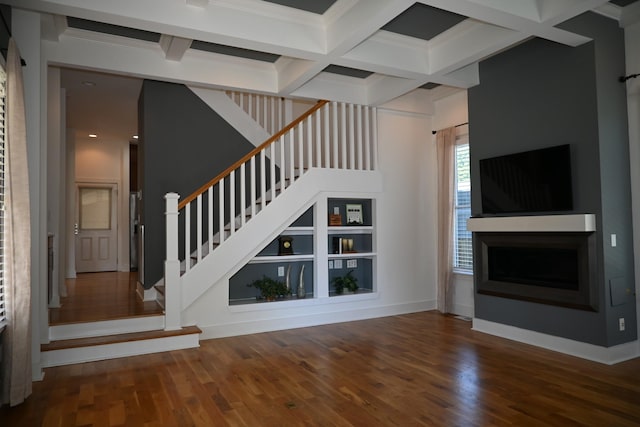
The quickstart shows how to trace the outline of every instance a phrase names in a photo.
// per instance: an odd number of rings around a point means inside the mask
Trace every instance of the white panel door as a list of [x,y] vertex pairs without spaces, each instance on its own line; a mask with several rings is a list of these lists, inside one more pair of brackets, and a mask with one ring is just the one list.
[[88,272],[117,271],[117,190],[116,185],[108,184],[77,184],[77,206],[75,230],[76,236],[76,269],[77,273]]

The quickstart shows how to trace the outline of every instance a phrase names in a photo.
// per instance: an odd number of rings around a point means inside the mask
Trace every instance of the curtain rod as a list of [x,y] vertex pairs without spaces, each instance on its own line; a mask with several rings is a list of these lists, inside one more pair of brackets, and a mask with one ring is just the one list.
[[[465,126],[463,125],[468,125],[468,122],[463,123],[459,124],[458,124],[452,127],[458,128],[457,127]],[[435,135],[438,131],[437,130],[433,130],[432,133],[433,134]],[[442,128],[441,130],[443,130]]]
[[[12,34],[10,30],[9,26],[1,9],[0,10],[0,19],[9,36],[9,38],[13,38]],[[20,61],[22,66],[26,66],[26,62],[21,56]],[[8,53],[8,49],[6,48],[1,48],[0,51],[6,54]]]
[[624,76],[620,76],[619,79],[620,82],[624,82],[629,79],[639,77],[640,75],[640,74],[630,74],[632,75]]

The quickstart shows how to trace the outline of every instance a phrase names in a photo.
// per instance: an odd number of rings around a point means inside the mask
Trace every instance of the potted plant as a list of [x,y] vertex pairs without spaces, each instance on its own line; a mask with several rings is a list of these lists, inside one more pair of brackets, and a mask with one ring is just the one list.
[[275,298],[286,296],[291,294],[291,290],[287,287],[285,283],[273,279],[266,276],[262,276],[264,278],[258,279],[247,285],[247,286],[256,288],[260,290],[262,298],[268,301],[273,301],[277,299]]
[[352,274],[354,270],[350,270],[346,275],[342,276],[337,276],[332,279],[332,283],[334,287],[337,294],[342,294],[346,288],[347,291],[353,292],[357,291],[358,287],[357,280]]

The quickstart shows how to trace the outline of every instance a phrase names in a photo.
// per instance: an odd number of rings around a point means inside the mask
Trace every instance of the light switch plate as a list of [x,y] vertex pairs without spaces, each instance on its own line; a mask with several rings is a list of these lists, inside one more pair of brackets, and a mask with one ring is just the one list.
[[335,260],[334,261],[334,268],[339,269],[343,268],[342,267],[342,260],[337,259]]
[[346,261],[346,267],[349,268],[357,268],[357,260],[355,259],[351,259]]
[[284,270],[284,266],[278,266],[278,277],[283,277],[285,274]]
[[329,260],[328,263],[328,269],[333,269],[334,267],[334,262],[333,260]]

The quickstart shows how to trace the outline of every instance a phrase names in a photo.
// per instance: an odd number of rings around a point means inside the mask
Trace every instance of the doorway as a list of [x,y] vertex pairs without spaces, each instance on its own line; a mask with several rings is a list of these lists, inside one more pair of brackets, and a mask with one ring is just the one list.
[[117,215],[118,197],[117,184],[79,183],[77,187],[76,220],[74,226],[75,239],[76,273],[117,271],[118,253],[117,235],[118,227]]

